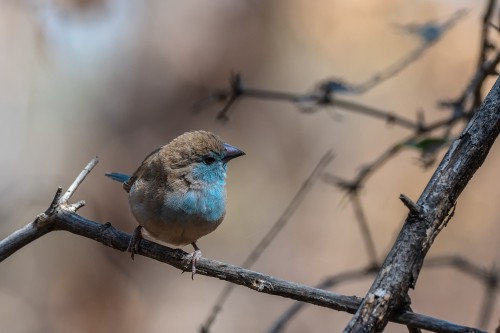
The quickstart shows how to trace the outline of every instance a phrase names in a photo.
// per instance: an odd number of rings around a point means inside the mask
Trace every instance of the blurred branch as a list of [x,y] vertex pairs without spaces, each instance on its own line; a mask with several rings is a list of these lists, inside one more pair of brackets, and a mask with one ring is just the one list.
[[[442,148],[449,143],[449,138],[443,137],[434,138],[426,137],[428,133],[440,128],[445,127],[449,128],[459,121],[469,119],[476,109],[472,106],[467,111],[465,107],[467,99],[475,91],[481,87],[485,79],[490,75],[494,75],[496,66],[500,63],[500,51],[498,51],[491,60],[485,62],[474,75],[467,87],[461,96],[454,101],[450,102],[440,102],[441,107],[451,107],[453,112],[448,118],[442,119],[426,125],[423,120],[423,114],[420,115],[418,130],[413,134],[392,145],[381,154],[372,162],[362,166],[356,176],[352,180],[348,180],[330,173],[326,173],[322,179],[327,183],[329,183],[349,192],[356,191],[362,188],[364,184],[372,174],[373,174],[387,162],[395,156],[405,147],[415,146],[415,148],[420,149],[422,154],[420,159],[422,166],[427,167],[431,166],[435,159],[439,148]],[[430,142],[432,140],[439,143],[439,145],[431,146],[417,145],[426,141]]]
[[486,270],[469,261],[462,257],[455,255],[443,255],[430,258],[425,262],[425,266],[430,268],[435,267],[450,266],[454,268],[475,278],[483,280],[488,280],[490,273]]
[[[494,302],[500,287],[500,270],[494,263],[489,270],[480,267],[466,259],[456,255],[442,255],[427,259],[424,263],[425,268],[441,268],[445,266],[450,266],[455,269],[469,275],[473,278],[483,281],[487,287],[485,289],[485,294],[481,313],[481,317],[478,326],[484,328],[489,321],[493,307]],[[380,268],[377,266],[368,265],[367,267],[341,273],[328,277],[314,287],[321,289],[330,289],[344,282],[351,282],[368,277],[377,273]],[[294,319],[307,303],[296,302],[286,310],[277,320],[269,330],[268,333],[278,333],[282,332],[291,320]]]
[[437,236],[448,221],[448,216],[455,206],[456,201],[470,179],[483,162],[500,131],[500,79],[498,79],[492,89],[458,139],[453,142],[416,204],[423,213],[417,214],[410,212],[397,239],[380,270],[379,274],[376,278],[358,310],[347,326],[344,332],[382,332],[386,325],[388,317],[396,312],[405,302],[409,288],[414,288],[426,254]]
[[478,323],[479,327],[486,327],[492,316],[493,311],[495,302],[498,296],[498,292],[500,287],[500,267],[493,263],[488,275],[485,285],[484,297],[481,308],[480,314],[480,318]]
[[[495,0],[488,0],[482,19],[482,24],[479,53],[477,65],[477,70],[480,71],[486,62],[488,53],[495,48],[493,43],[491,42],[489,34],[491,17],[497,1]],[[481,94],[482,82],[485,80],[479,80],[480,84],[473,90],[473,98],[474,96],[473,106],[476,107],[479,105],[482,98]]]
[[217,115],[217,119],[228,121],[231,107],[237,99],[245,97],[249,98],[266,99],[281,101],[285,101],[297,104],[302,111],[306,113],[310,113],[316,110],[315,107],[322,106],[336,107],[369,116],[386,121],[388,123],[398,125],[413,130],[418,130],[420,125],[418,123],[397,115],[392,112],[375,108],[358,103],[334,97],[333,93],[338,91],[339,86],[344,87],[345,85],[336,81],[329,81],[324,83],[319,86],[318,91],[310,94],[299,94],[252,88],[246,88],[240,74],[238,73],[232,76],[230,80],[231,83],[229,91],[222,90],[213,92],[208,99],[219,101],[226,101],[225,105]]
[[359,86],[356,92],[360,94],[364,93],[385,81],[395,76],[418,59],[432,46],[450,29],[454,26],[456,22],[466,14],[468,10],[462,9],[454,13],[451,18],[441,24],[432,22],[425,23],[420,25],[416,24],[404,25],[396,25],[397,28],[403,31],[419,36],[422,41],[421,45],[400,60],[396,62],[378,74],[369,79]]
[[[378,267],[372,266],[351,271],[343,272],[333,276],[327,278],[323,281],[314,287],[320,289],[329,289],[343,282],[347,281],[351,282],[374,274],[378,271]],[[289,321],[295,317],[298,313],[307,303],[300,302],[296,302],[282,314],[269,330],[268,333],[278,333],[282,332]]]
[[[70,187],[71,192],[68,196],[61,197],[62,189],[58,188],[49,208],[32,222],[0,241],[0,262],[4,260],[27,244],[51,231],[62,230],[97,241],[109,247],[122,251],[127,249],[131,236],[115,228],[109,223],[101,224],[82,217],[75,212],[83,206],[82,202],[70,205],[63,201],[68,200],[85,177],[97,163],[96,157],[87,166]],[[289,298],[341,311],[354,313],[362,301],[359,297],[351,296],[346,296],[307,286],[283,280],[235,266],[202,257],[197,264],[197,274],[213,277],[247,287],[255,291]],[[191,255],[179,249],[172,249],[144,239],[139,245],[136,254],[141,255],[166,263],[183,271],[191,271]],[[402,311],[391,316],[392,321],[406,325],[438,332],[482,332],[476,329],[462,326],[408,311]]]
[[[334,157],[334,156],[331,150],[325,153],[316,166],[310,175],[302,185],[283,213],[250,253],[241,266],[248,269],[254,264],[269,245],[288,222],[318,179],[322,174]],[[217,298],[215,304],[213,305],[209,315],[202,326],[201,332],[209,332],[210,328],[224,304],[234,288],[234,284],[227,284]]]
[[441,23],[439,23],[432,21],[422,24],[417,24],[395,25],[396,28],[403,32],[414,35],[420,38],[423,45],[432,44],[438,41],[442,37],[444,33],[450,29],[467,13],[467,9],[460,9],[455,12],[449,19]]
[[[444,127],[448,129],[459,121],[470,119],[474,109],[465,111],[465,105],[468,97],[475,91],[481,88],[486,77],[495,73],[495,67],[500,61],[500,51],[489,61],[482,62],[467,88],[459,98],[451,102],[443,101],[439,106],[451,108],[453,112],[447,117],[429,124],[425,123],[423,113],[419,112],[413,121],[389,111],[338,98],[337,94],[353,94],[360,95],[385,80],[397,74],[415,60],[419,58],[426,49],[436,43],[467,11],[463,9],[453,14],[449,19],[442,23],[429,22],[421,25],[413,24],[398,27],[408,32],[419,35],[423,42],[418,48],[402,59],[363,83],[356,85],[347,83],[341,80],[330,80],[319,84],[315,92],[308,94],[300,94],[252,88],[246,87],[240,74],[233,74],[230,80],[230,89],[214,91],[208,99],[227,102],[217,116],[218,119],[228,120],[230,110],[236,100],[244,97],[282,101],[286,101],[296,104],[303,112],[308,113],[315,112],[317,107],[336,107],[375,118],[414,131],[412,135],[395,144],[374,161],[362,168],[354,180],[349,181],[330,175],[330,180],[336,179],[336,183],[350,190],[362,187],[367,178],[400,151],[407,143],[419,140],[427,140],[426,135],[433,131]],[[421,149],[422,153],[421,160],[423,166],[428,167],[435,161],[437,150],[430,152]],[[492,13],[484,17],[483,20],[488,20]],[[437,138],[444,142],[444,138]]]
[[392,112],[375,108],[358,103],[338,98],[339,94],[361,95],[396,75],[418,59],[432,46],[461,18],[466,14],[466,10],[462,9],[453,14],[451,18],[442,23],[429,22],[421,25],[415,24],[396,26],[401,30],[418,35],[423,42],[414,50],[385,69],[375,74],[360,84],[352,84],[339,79],[328,80],[318,85],[314,92],[307,94],[299,94],[251,88],[245,87],[240,74],[235,74],[230,77],[230,89],[215,91],[202,101],[212,100],[227,102],[217,115],[217,119],[228,120],[230,110],[236,100],[245,97],[286,101],[296,104],[300,110],[306,113],[312,113],[319,107],[335,107],[386,121],[388,123],[396,125],[419,132],[423,126],[419,121],[413,121],[397,115]]
[[490,269],[484,269],[462,257],[454,255],[445,255],[443,256],[435,257],[426,261],[425,265],[431,267],[435,267],[450,266],[469,275],[474,278],[482,281],[485,286],[485,291],[480,313],[480,317],[478,325],[480,327],[485,327],[490,320],[494,306],[493,306],[498,294],[500,287],[500,268],[494,261]]
[[365,244],[367,255],[370,261],[369,263],[369,267],[380,267],[377,258],[375,244],[370,230],[368,224],[361,201],[359,197],[359,191],[354,191],[356,192],[351,192],[349,197],[354,211],[355,217],[358,222],[363,239],[363,243]]

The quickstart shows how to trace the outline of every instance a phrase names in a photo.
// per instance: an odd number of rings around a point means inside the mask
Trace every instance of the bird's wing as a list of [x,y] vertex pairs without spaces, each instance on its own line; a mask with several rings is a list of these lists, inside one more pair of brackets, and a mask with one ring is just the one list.
[[156,149],[152,151],[149,155],[147,155],[138,168],[133,174],[130,178],[130,179],[123,183],[123,187],[126,192],[130,192],[130,190],[136,180],[143,175],[144,171],[146,170],[145,166],[151,163],[151,161],[155,158],[157,154],[164,146],[161,146]]

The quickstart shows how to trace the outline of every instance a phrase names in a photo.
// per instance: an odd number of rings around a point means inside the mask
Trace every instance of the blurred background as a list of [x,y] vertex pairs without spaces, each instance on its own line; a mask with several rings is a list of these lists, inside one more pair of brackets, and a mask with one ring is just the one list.
[[[238,100],[227,123],[215,120],[222,103],[208,103],[194,113],[193,106],[216,88],[227,88],[231,72],[241,72],[248,86],[301,93],[311,91],[320,81],[334,77],[360,83],[400,59],[420,45],[419,37],[397,30],[396,25],[446,20],[463,7],[469,12],[414,64],[362,96],[352,96],[352,100],[412,118],[422,109],[429,121],[449,116],[435,106],[439,100],[459,97],[475,71],[484,1],[437,0],[333,1],[280,0],[264,1],[223,0],[199,1],[60,0],[56,1],[1,0],[0,5],[0,218],[0,237],[5,237],[27,223],[47,208],[58,185],[67,187],[90,159],[97,154],[101,161],[76,193],[74,200],[85,199],[88,205],[79,212],[91,220],[107,222],[130,233],[136,225],[121,186],[104,177],[104,171],[132,172],[149,152],[187,130],[204,129],[217,133],[226,141],[244,150],[248,154],[230,163],[228,175],[228,209],[225,221],[217,231],[198,241],[205,257],[239,265],[277,219],[326,150],[333,149],[336,156],[328,171],[348,179],[394,143],[410,134],[408,130],[349,112],[328,110],[305,115],[288,103],[250,99]],[[184,274],[169,266],[141,257],[132,262],[129,255],[65,232],[53,232],[32,243],[0,264],[0,321],[5,332],[197,332],[226,283],[215,279]],[[253,269],[281,278],[313,286],[326,276],[365,266],[369,262],[352,209],[342,191],[320,181]],[[456,253],[487,269],[500,258],[499,170],[500,150],[497,143],[458,201],[456,214],[449,226],[439,235],[428,256]],[[419,152],[407,149],[370,178],[361,195],[380,260],[384,258],[408,212],[397,198],[401,192],[416,200],[432,174],[434,167],[424,170],[416,162]],[[485,286],[454,269],[424,269],[412,297],[414,311],[466,325],[477,325]],[[213,332],[265,332],[293,301],[237,287],[213,325]],[[342,330],[352,315],[310,305],[289,324],[286,332],[321,332]],[[333,290],[342,294],[364,296],[371,282],[372,277],[353,283],[345,283]],[[500,302],[496,300],[488,330],[497,327]],[[402,332],[405,327],[389,324],[388,332]]]

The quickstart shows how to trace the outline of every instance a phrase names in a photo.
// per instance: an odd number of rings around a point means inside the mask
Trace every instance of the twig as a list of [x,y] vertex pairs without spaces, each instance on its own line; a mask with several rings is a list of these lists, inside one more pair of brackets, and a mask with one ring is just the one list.
[[[480,43],[480,48],[478,57],[477,68],[477,72],[480,72],[485,63],[486,63],[488,51],[492,50],[494,47],[493,43],[490,40],[489,35],[490,25],[489,25],[493,11],[496,5],[497,0],[489,0],[484,11],[482,19],[482,25]],[[474,108],[478,106],[481,100],[481,90],[484,79],[479,81],[482,84],[478,84],[473,90],[473,106]]]
[[498,296],[498,292],[500,287],[500,270],[498,266],[494,262],[489,272],[489,276],[486,282],[486,288],[485,288],[483,301],[481,306],[480,317],[478,324],[479,327],[486,327],[491,318],[494,307],[495,302]]
[[420,130],[420,123],[404,118],[406,117],[399,116],[389,111],[384,111],[373,107],[350,101],[338,99],[335,99],[334,106],[357,113],[372,117],[378,119],[384,120],[387,124],[394,124],[407,129],[418,131]]
[[[373,117],[377,119],[381,119],[388,123],[398,125],[405,128],[413,130],[418,130],[419,124],[389,111],[382,110],[359,103],[337,98],[330,97],[331,91],[323,91],[313,94],[300,94],[252,88],[244,88],[242,83],[239,85],[232,85],[232,90],[228,92],[224,91],[214,93],[219,96],[227,96],[227,101],[221,110],[217,114],[217,119],[228,120],[231,107],[237,99],[245,97],[247,98],[266,99],[291,102],[296,104],[300,107],[307,102],[313,105],[332,106],[357,113]],[[230,80],[233,81],[241,80],[241,75],[238,74]]]
[[88,173],[93,169],[98,162],[98,158],[94,157],[87,165],[77,177],[66,192],[64,196],[61,196],[62,192],[62,188],[58,187],[53,199],[45,212],[38,215],[35,220],[7,237],[0,242],[0,262],[1,262],[23,247],[47,233],[57,229],[57,225],[54,223],[54,219],[58,212],[58,211],[63,209],[74,213],[85,204],[82,200],[73,205],[69,206],[67,205],[67,201],[85,178]]
[[[362,188],[364,184],[367,180],[371,174],[372,174],[379,168],[388,161],[394,156],[402,149],[402,143],[397,143],[390,147],[379,156],[372,162],[361,167],[359,172],[353,180],[347,180],[333,174],[329,173],[325,173],[323,177],[323,181],[330,184],[338,187],[349,192],[356,191]],[[414,138],[413,134],[410,138]]]
[[81,172],[70,186],[63,196],[61,197],[60,202],[62,204],[66,204],[73,194],[78,187],[83,181],[93,168],[97,165],[98,161],[98,157],[94,157],[86,166]]
[[432,267],[450,266],[477,279],[481,280],[485,286],[484,296],[480,312],[480,318],[478,322],[478,327],[485,327],[489,321],[494,307],[493,306],[500,288],[500,271],[494,262],[492,266],[489,270],[482,268],[462,257],[454,255],[449,255],[447,256],[442,256],[431,258],[425,262],[425,266]]
[[[267,233],[250,253],[241,266],[247,268],[251,267],[288,222],[302,202],[316,181],[322,174],[325,169],[333,159],[334,156],[331,150],[325,153],[316,166],[308,178],[307,178],[285,210]],[[202,326],[201,332],[209,332],[211,326],[234,287],[234,284],[227,284],[217,298],[215,303],[212,308],[209,315]]]
[[330,173],[325,173],[323,180],[325,182],[338,187],[349,192],[355,191],[361,189],[368,180],[371,175],[372,175],[401,151],[404,147],[405,143],[414,141],[435,130],[444,126],[451,126],[458,122],[458,121],[467,119],[467,114],[463,113],[459,114],[454,114],[448,118],[436,121],[428,125],[421,124],[418,131],[410,135],[389,147],[371,162],[360,167],[357,175],[352,180],[348,180]]
[[[322,106],[331,106],[340,108],[384,120],[389,123],[394,124],[413,130],[419,130],[419,123],[404,118],[388,111],[379,110],[375,108],[346,100],[339,99],[337,95],[341,93],[359,95],[363,94],[389,79],[395,76],[421,57],[431,46],[465,14],[466,10],[459,10],[449,19],[445,22],[439,25],[429,23],[419,30],[418,33],[427,36],[428,34],[421,33],[421,29],[434,31],[432,40],[428,40],[419,46],[401,59],[392,64],[382,71],[372,76],[365,81],[359,84],[352,84],[344,82],[340,80],[330,80],[323,83],[318,86],[318,91],[311,94],[297,94],[286,92],[248,88],[244,87],[240,73],[231,76],[230,82],[230,89],[218,91],[210,95],[216,96],[215,100],[227,99],[227,101],[222,109],[217,113],[217,119],[228,120],[228,115],[231,107],[238,98],[243,97],[249,97],[263,99],[281,100],[291,102],[296,104],[304,110],[309,110],[313,107]],[[303,107],[306,105],[311,105],[308,107]]]
[[55,211],[59,205],[60,204],[60,200],[62,193],[62,187],[58,187],[58,188],[51,203],[48,208],[45,212],[38,215],[35,220],[35,223],[42,223],[46,221]]
[[462,257],[454,255],[445,255],[431,258],[423,264],[427,267],[435,267],[450,266],[460,271],[469,275],[473,278],[480,280],[485,284],[485,291],[480,313],[480,318],[478,324],[479,327],[485,327],[490,320],[493,309],[493,305],[496,299],[498,291],[500,288],[500,270],[494,262],[489,270],[482,268]]
[[443,35],[446,31],[450,29],[467,13],[466,9],[457,10],[447,21],[439,23],[432,21],[422,24],[411,24],[395,26],[404,32],[418,36],[424,45],[431,45],[437,42]]
[[368,267],[377,267],[379,266],[377,257],[375,244],[370,230],[368,224],[361,201],[359,197],[359,191],[355,191],[350,193],[350,201],[353,207],[356,219],[360,228],[363,239],[363,243],[365,244],[367,255],[370,262]]
[[420,206],[419,206],[414,202],[407,196],[403,194],[400,194],[400,199],[407,208],[409,209],[410,213],[414,214],[418,216],[422,214],[422,210]]
[[482,99],[481,93],[485,78],[491,75],[496,75],[495,71],[496,67],[500,62],[500,50],[489,61],[485,61],[478,69],[468,89],[472,91],[473,101],[471,107],[471,112],[478,107]]
[[435,267],[450,266],[460,271],[469,275],[474,278],[481,279],[479,280],[488,281],[490,273],[486,270],[482,268],[462,257],[455,255],[442,255],[440,256],[432,257],[425,261],[425,266],[430,268]]

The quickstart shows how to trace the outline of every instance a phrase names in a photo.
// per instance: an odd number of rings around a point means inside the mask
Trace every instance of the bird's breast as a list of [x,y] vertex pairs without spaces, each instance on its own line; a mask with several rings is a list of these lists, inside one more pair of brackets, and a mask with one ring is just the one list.
[[162,209],[166,215],[174,214],[179,218],[189,220],[195,217],[199,218],[208,222],[218,222],[225,214],[226,195],[225,186],[202,186],[194,189],[190,189],[183,193],[165,193],[164,202]]
[[198,186],[174,190],[167,189],[162,192],[147,191],[152,187],[146,186],[139,181],[135,183],[130,192],[129,198],[132,212],[138,221],[146,230],[153,237],[164,242],[175,245],[185,245],[193,242],[216,229],[223,219],[225,214],[226,192],[224,184],[209,184],[212,186]]

